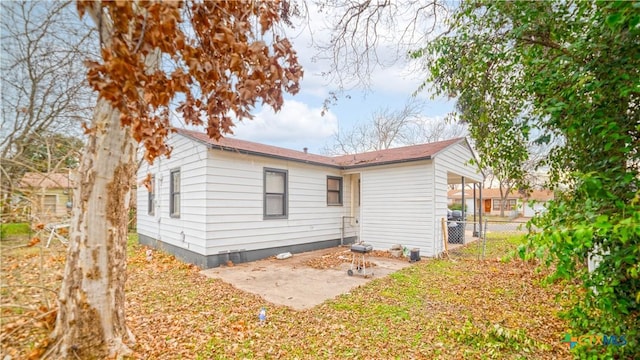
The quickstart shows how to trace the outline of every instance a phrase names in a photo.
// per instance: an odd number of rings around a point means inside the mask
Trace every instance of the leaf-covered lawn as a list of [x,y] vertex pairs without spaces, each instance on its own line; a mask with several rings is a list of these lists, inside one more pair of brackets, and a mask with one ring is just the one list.
[[[559,307],[553,295],[563,290],[559,285],[541,286],[542,274],[536,272],[533,266],[516,260],[506,262],[495,259],[518,244],[511,238],[488,243],[492,260],[478,261],[473,250],[460,249],[452,254],[449,260],[425,260],[385,278],[380,278],[310,310],[298,311],[266,303],[257,296],[236,289],[220,280],[204,278],[195,267],[183,264],[168,255],[155,251],[151,262],[147,261],[144,247],[131,243],[129,254],[129,279],[127,283],[127,321],[136,337],[135,359],[324,358],[400,358],[456,358],[569,358],[567,346],[561,342],[566,326],[556,315]],[[37,354],[54,320],[51,315],[54,293],[43,288],[59,286],[63,255],[55,249],[25,248],[2,252],[2,353],[22,358]],[[264,305],[267,309],[267,321],[263,325],[258,322],[258,312]]]

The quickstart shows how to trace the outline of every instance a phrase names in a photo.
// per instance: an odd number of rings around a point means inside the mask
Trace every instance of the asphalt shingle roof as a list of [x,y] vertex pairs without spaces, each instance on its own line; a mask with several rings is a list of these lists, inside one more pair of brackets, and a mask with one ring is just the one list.
[[18,185],[22,188],[43,188],[48,189],[73,187],[73,180],[70,181],[69,175],[66,173],[48,173],[26,172]]
[[177,133],[201,142],[215,149],[239,152],[293,160],[321,165],[343,168],[351,168],[392,163],[430,159],[439,152],[452,145],[465,140],[463,138],[458,138],[425,144],[401,147],[357,154],[332,157],[314,154],[268,145],[233,138],[225,137],[217,141],[208,137],[205,133],[178,128]]

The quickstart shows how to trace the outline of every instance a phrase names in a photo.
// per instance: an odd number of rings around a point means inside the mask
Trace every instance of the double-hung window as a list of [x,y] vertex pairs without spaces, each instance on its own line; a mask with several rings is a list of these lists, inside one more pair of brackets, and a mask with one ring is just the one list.
[[152,217],[155,213],[155,176],[150,176],[150,181],[148,185],[148,215],[152,215]]
[[264,218],[266,219],[287,218],[288,210],[287,202],[288,182],[288,174],[286,170],[273,169],[269,168],[264,168]]
[[45,214],[50,215],[56,215],[57,196],[55,195],[44,195],[43,202],[43,209]]
[[170,217],[179,217],[180,215],[180,169],[175,169],[170,172],[170,202],[169,206],[170,210]]
[[327,176],[327,205],[343,205],[343,178],[339,177]]
[[[506,199],[505,203],[504,210],[516,210],[517,208],[517,200],[515,199]],[[493,199],[493,210],[501,210],[502,206],[502,200],[500,199]]]

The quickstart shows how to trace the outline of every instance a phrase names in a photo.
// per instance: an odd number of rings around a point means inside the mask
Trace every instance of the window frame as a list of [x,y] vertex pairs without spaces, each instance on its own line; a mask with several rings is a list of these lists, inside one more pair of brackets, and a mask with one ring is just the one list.
[[[271,168],[265,167],[263,170],[263,219],[267,220],[276,219],[288,219],[288,199],[289,195],[288,186],[288,170],[282,169]],[[267,173],[273,173],[282,174],[284,177],[284,193],[267,193]],[[267,199],[268,195],[282,195],[283,199],[282,198],[283,203],[282,206],[283,210],[283,214],[273,215],[267,214]]]
[[[57,194],[46,194],[42,195],[42,209],[44,214],[49,214],[53,215],[57,214],[57,210],[58,196]],[[53,203],[51,203],[46,199],[53,199]]]
[[492,210],[501,210],[501,199],[496,199],[494,198],[492,202]]
[[[343,198],[343,192],[344,194],[343,187],[343,177],[335,176],[327,176],[326,179],[326,202],[327,206],[343,206],[344,203]],[[329,181],[331,180],[338,180],[339,184],[339,189],[337,190],[333,190],[329,189]],[[338,202],[336,203],[330,203],[329,196],[330,193],[338,193]]]
[[[181,180],[180,182],[181,177],[180,168],[170,170],[170,172],[169,207],[169,213],[170,217],[175,218],[180,218],[181,194],[180,188],[181,186]],[[176,192],[174,181],[174,175],[177,174],[179,180],[178,183],[178,188]],[[176,208],[176,197],[178,200],[177,210]]]
[[[511,198],[507,198],[505,201],[505,211],[517,210],[518,206],[517,203],[517,199]],[[494,198],[492,202],[492,210],[497,211],[501,210],[502,205],[502,201],[503,200]]]
[[147,203],[148,209],[147,214],[151,216],[155,216],[155,208],[156,186],[156,180],[155,175],[151,175],[150,182],[150,191],[148,188],[148,192]]

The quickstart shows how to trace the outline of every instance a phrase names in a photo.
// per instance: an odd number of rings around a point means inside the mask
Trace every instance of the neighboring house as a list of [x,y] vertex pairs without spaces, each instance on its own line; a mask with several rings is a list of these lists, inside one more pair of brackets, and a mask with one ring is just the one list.
[[27,172],[20,181],[18,185],[18,190],[22,195],[23,199],[28,201],[31,211],[31,215],[40,221],[47,222],[55,221],[69,217],[70,205],[71,207],[73,185],[69,173],[47,173]]
[[230,261],[237,263],[256,260],[285,252],[295,253],[363,241],[378,249],[388,249],[393,244],[401,244],[409,248],[419,248],[422,256],[434,256],[443,251],[441,218],[446,217],[448,185],[483,181],[483,176],[468,163],[473,153],[466,139],[462,138],[428,144],[336,157],[328,157],[225,137],[217,142],[199,132],[180,130],[169,138],[173,151],[170,158],[156,159],[153,165],[143,164],[138,171],[138,184],[151,174],[151,187],[138,185],[137,228],[140,243],[167,250],[185,261],[204,268],[215,267]]
[[[531,217],[540,212],[544,211],[546,207],[546,203],[554,198],[553,192],[549,190],[533,190],[531,193],[523,194],[517,191],[511,191],[507,197],[505,203],[505,216],[512,216],[516,214],[520,216]],[[476,211],[482,210],[483,214],[496,215],[500,215],[502,206],[500,189],[495,188],[481,189],[482,200],[480,200],[480,190],[476,190]],[[448,193],[449,205],[462,203],[462,190],[450,190]],[[472,214],[474,210],[474,206],[473,190],[465,189],[465,201],[467,208],[467,213]]]

